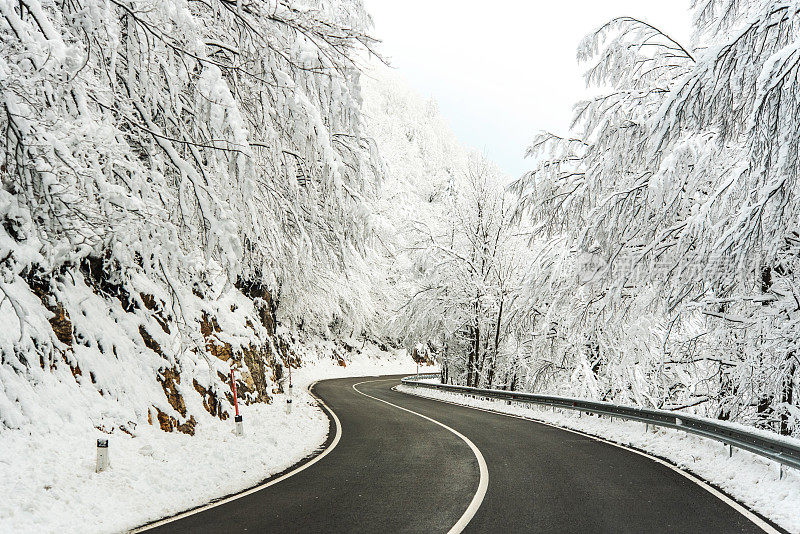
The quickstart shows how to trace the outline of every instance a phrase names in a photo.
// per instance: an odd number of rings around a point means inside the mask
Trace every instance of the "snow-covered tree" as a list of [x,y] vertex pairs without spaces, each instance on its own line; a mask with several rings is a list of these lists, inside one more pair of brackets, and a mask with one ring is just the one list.
[[450,380],[492,385],[505,379],[496,375],[497,362],[504,357],[509,310],[519,283],[521,255],[514,253],[513,239],[519,241],[510,223],[513,205],[504,188],[505,177],[488,161],[460,144],[438,111],[435,102],[419,97],[396,76],[377,68],[365,75],[365,111],[369,133],[374,137],[385,164],[378,211],[393,239],[384,241],[390,261],[388,265],[387,314],[391,334],[398,337],[409,349],[429,355],[439,361]]
[[425,341],[437,352],[446,379],[465,382],[470,385],[493,384],[496,379],[496,365],[504,338],[510,295],[516,287],[518,268],[509,245],[512,241],[511,208],[504,192],[498,171],[477,155],[469,163],[463,178],[457,182],[456,189],[439,204],[439,222],[435,225],[414,222],[414,238],[409,247],[416,276],[413,289],[402,306],[402,322],[407,340],[415,342]]
[[18,428],[52,403],[55,386],[104,398],[85,414],[96,421],[113,410],[116,422],[149,422],[191,433],[201,415],[189,405],[200,396],[208,417],[227,417],[225,379],[232,366],[240,373],[250,401],[268,401],[286,365],[297,364],[296,327],[314,334],[359,335],[374,329],[381,321],[374,263],[381,260],[379,221],[372,210],[377,193],[379,157],[364,131],[360,85],[361,67],[376,43],[366,32],[371,24],[360,0],[327,1],[179,0],[0,0],[0,127],[3,133],[0,199],[0,315],[8,323],[0,336],[0,424]]
[[[366,276],[355,271],[372,246],[373,232],[368,205],[375,192],[374,155],[362,131],[358,59],[376,43],[364,32],[370,21],[358,0],[338,4],[213,0],[209,2],[137,0],[3,1],[0,5],[3,52],[0,60],[4,141],[3,189],[11,194],[33,224],[13,237],[21,241],[37,235],[43,247],[36,268],[49,274],[92,255],[102,258],[109,273],[131,283],[127,270],[141,271],[179,293],[187,287],[204,294],[217,270],[230,280],[262,284],[274,294],[283,317],[323,329],[333,322],[359,322],[369,314],[357,286],[345,281]],[[30,268],[25,260],[8,254],[5,261],[15,273]]]
[[[532,279],[558,281],[549,285],[530,284],[529,307],[544,318],[556,306],[551,321],[540,321],[533,338],[548,339],[564,354],[560,384],[572,377],[597,396],[670,407],[695,406],[715,416],[751,421],[787,433],[797,428],[797,314],[800,310],[793,264],[797,261],[798,199],[796,195],[798,22],[796,2],[707,1],[696,4],[694,46],[678,42],[651,25],[631,18],[617,18],[587,37],[579,49],[579,59],[593,61],[586,80],[604,93],[577,106],[572,138],[541,134],[531,149],[539,159],[535,169],[514,184],[521,201],[519,213],[539,226],[534,242],[546,254]],[[564,276],[564,249],[580,271]]]

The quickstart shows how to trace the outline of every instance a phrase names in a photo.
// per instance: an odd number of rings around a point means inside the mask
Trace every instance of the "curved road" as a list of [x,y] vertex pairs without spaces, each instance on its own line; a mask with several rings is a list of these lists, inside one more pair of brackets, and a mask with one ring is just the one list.
[[[764,533],[759,526],[691,480],[670,468],[638,454],[581,435],[533,422],[403,394],[392,390],[400,378],[363,377],[319,382],[312,391],[337,415],[342,427],[339,443],[317,462],[280,482],[237,499],[157,527],[148,532],[248,532],[252,533],[323,532],[340,533],[449,532],[459,521],[468,522],[463,532],[688,533]],[[488,472],[488,478],[480,473],[482,459]],[[331,439],[337,432],[331,421]]]

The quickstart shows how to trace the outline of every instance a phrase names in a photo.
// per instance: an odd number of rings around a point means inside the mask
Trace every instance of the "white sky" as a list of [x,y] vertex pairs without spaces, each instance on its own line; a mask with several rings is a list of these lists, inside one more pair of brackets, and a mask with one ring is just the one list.
[[625,15],[644,19],[681,42],[687,42],[690,34],[688,0],[483,0],[363,0],[375,23],[374,35],[383,40],[382,52],[417,91],[438,101],[440,110],[462,142],[482,151],[515,178],[530,168],[523,155],[535,132],[543,130],[565,133],[572,114],[572,105],[585,94],[582,71],[575,58],[576,47],[583,36],[613,17]]

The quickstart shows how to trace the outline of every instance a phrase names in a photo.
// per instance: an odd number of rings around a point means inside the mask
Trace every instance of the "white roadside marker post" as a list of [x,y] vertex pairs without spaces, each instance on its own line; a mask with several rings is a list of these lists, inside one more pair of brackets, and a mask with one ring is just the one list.
[[97,448],[96,469],[96,473],[103,471],[109,467],[108,439],[97,439]]
[[234,434],[239,437],[243,436],[243,418],[239,413],[235,379],[234,370],[235,369],[231,368],[231,385],[233,394],[235,411],[235,419],[234,417],[235,425]]
[[291,415],[292,411],[292,396],[293,392],[292,387],[291,366],[291,362],[288,367],[289,369],[289,380],[287,396],[286,413]]

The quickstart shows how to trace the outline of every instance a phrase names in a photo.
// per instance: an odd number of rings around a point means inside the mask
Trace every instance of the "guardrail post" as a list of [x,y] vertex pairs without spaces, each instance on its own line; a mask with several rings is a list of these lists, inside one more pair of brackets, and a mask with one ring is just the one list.
[[784,465],[781,463],[779,463],[779,480],[782,480],[784,476]]
[[732,445],[728,443],[724,443],[727,448],[729,457],[732,457],[732,453],[733,449]]

